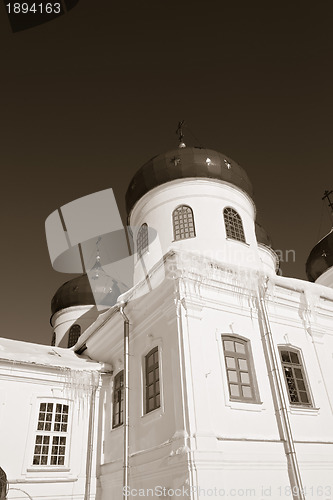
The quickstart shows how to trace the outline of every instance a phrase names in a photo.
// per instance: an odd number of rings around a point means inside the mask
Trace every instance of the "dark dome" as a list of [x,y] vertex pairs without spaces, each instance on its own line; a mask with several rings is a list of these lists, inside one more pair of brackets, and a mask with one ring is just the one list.
[[209,178],[221,180],[237,186],[252,197],[252,186],[245,171],[234,161],[221,153],[208,149],[192,147],[186,147],[182,148],[178,148],[154,157],[139,169],[132,179],[126,194],[126,207],[128,216],[138,200],[153,188],[176,179],[191,178]]
[[306,265],[306,273],[309,281],[315,282],[323,273],[333,266],[333,228],[322,240],[320,240],[317,244],[312,250],[307,260]]
[[[51,303],[51,309],[52,315],[58,311],[73,306],[90,305],[95,306],[95,300],[91,288],[87,274],[84,274],[80,276],[70,280],[63,284],[57,291],[53,297]],[[115,280],[113,280],[112,291],[106,294],[100,302],[100,304],[111,307],[116,303],[120,294],[125,292],[127,288],[120,284],[121,290]]]

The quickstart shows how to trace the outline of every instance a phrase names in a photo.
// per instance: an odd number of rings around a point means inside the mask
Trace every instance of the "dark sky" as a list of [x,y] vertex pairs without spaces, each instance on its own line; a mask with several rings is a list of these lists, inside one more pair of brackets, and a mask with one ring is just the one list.
[[325,189],[332,189],[333,140],[332,135],[333,109],[333,9],[331,0],[314,2],[300,1],[270,2],[242,1],[114,2],[110,0],[80,0],[79,4],[64,16],[30,30],[12,33],[4,7],[0,7],[1,99],[1,123],[0,154],[1,178],[2,337],[50,344],[50,301],[57,288],[70,277],[52,270],[45,239],[44,222],[48,215],[60,206],[80,197],[109,187],[113,188],[125,222],[124,195],[131,178],[138,168],[153,156],[177,146],[176,128],[179,120],[186,119],[185,142],[189,145],[199,145],[223,152],[244,167],[253,183],[259,219],[269,232],[277,250],[295,249],[295,262],[282,263],[282,274],[305,279],[304,265],[311,247],[331,228],[328,208],[321,199]]

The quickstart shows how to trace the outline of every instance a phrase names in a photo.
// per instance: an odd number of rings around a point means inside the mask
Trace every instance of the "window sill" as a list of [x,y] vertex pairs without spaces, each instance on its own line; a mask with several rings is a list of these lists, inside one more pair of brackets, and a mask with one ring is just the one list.
[[59,472],[70,472],[71,469],[67,467],[61,466],[41,466],[37,465],[35,466],[29,466],[31,467],[27,468],[27,472],[50,472],[54,473]]
[[226,406],[227,406],[232,410],[254,411],[262,411],[266,408],[263,406],[263,402],[259,401],[257,402],[253,402],[233,401],[229,400],[229,401]]
[[147,420],[145,421],[149,422],[158,418],[162,417],[162,416],[164,413],[164,409],[161,407],[160,407],[153,410],[148,413],[141,415],[141,418]]
[[314,415],[314,416],[319,414],[320,408],[304,406],[290,406],[290,408],[289,410],[291,414],[300,415]]
[[226,240],[229,241],[234,242],[238,244],[244,245],[248,247],[250,247],[250,244],[249,243],[238,240],[232,238],[226,237]]
[[114,427],[112,427],[111,432],[116,431],[119,429],[123,429],[123,423]]

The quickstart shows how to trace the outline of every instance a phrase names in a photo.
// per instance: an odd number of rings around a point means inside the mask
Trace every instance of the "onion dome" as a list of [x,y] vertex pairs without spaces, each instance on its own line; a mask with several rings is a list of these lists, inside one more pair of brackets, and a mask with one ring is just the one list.
[[306,263],[306,272],[308,280],[313,282],[317,280],[323,273],[333,266],[333,228],[325,237],[321,239],[311,251]]
[[178,148],[154,157],[141,167],[132,179],[126,194],[126,207],[128,216],[138,200],[148,192],[154,188],[168,182],[179,179],[192,178],[204,178],[217,179],[236,186],[252,197],[253,192],[251,183],[244,169],[231,159],[223,154],[209,149],[194,147],[186,147],[183,146]]
[[[89,305],[94,306],[95,302],[94,294],[92,292],[88,277],[86,274],[84,274],[68,281],[59,288],[53,297],[51,303],[51,311],[53,316],[58,311],[69,307]],[[97,289],[99,303],[108,307],[112,307],[117,301],[120,294],[125,292],[127,288],[120,290],[125,287],[121,284],[119,284],[114,280],[112,280],[112,286],[108,293],[104,293],[102,298],[99,291]]]

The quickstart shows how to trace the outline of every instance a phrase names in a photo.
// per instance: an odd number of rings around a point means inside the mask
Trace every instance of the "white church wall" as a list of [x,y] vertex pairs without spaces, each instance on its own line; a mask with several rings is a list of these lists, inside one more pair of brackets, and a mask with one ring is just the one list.
[[[144,223],[158,231],[163,256],[168,250],[175,248],[180,251],[191,251],[210,258],[216,261],[225,261],[253,268],[258,268],[261,262],[254,229],[255,209],[253,202],[244,192],[223,182],[209,179],[186,179],[173,181],[153,189],[142,197],[135,206],[131,215],[130,223],[136,230],[134,237],[135,242],[138,228]],[[192,208],[193,212],[196,237],[174,241],[172,215],[175,208],[183,204],[188,205]],[[237,211],[242,219],[246,243],[226,238],[226,233],[223,215],[223,210],[227,207],[232,207]],[[145,256],[146,266],[149,270],[161,256],[153,251]],[[139,281],[145,275],[140,264],[136,269],[137,275],[135,280]],[[274,264],[271,258],[265,257],[265,266],[269,266],[274,272]]]
[[[186,462],[184,418],[183,412],[184,394],[182,399],[181,382],[182,378],[179,364],[177,318],[172,292],[174,284],[168,280],[163,289],[157,289],[150,294],[128,304],[125,311],[130,321],[130,375],[129,379],[130,397],[129,413],[130,417],[129,445],[130,455],[130,471],[131,487],[171,485],[175,476],[179,484],[185,482],[188,476]],[[99,494],[102,499],[118,499],[122,489],[123,447],[123,425],[112,428],[113,378],[110,382],[111,386],[105,385],[101,399],[105,421],[104,426],[103,461],[100,469],[101,490]],[[161,406],[147,414],[145,407],[145,357],[153,347],[158,347],[161,400]],[[110,346],[108,362],[113,365],[113,375],[116,376],[123,367],[123,347],[122,340],[123,326],[114,316],[99,335],[113,337],[115,346]],[[92,351],[93,338],[88,344],[88,350]],[[98,345],[97,338],[94,345]]]
[[[78,378],[66,366],[62,369],[7,360],[0,363],[1,406],[1,416],[0,425],[1,433],[0,462],[7,475],[10,487],[8,498],[26,498],[28,493],[32,498],[42,498],[46,500],[65,499],[83,499],[85,490],[88,430],[90,402],[88,395],[89,391],[83,388],[82,379],[98,379],[90,372],[80,372],[81,386],[78,388]],[[51,440],[49,444],[48,453],[47,464],[34,465],[35,441],[37,434],[44,436],[57,436],[66,438],[64,464],[51,465]],[[69,410],[67,431],[60,433],[43,430],[37,431],[38,417],[42,403],[49,403],[53,405],[49,412],[55,422],[56,405],[68,405]],[[96,479],[92,476],[91,489],[93,495],[96,487]],[[96,470],[96,461],[92,467]]]

